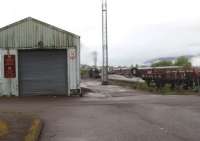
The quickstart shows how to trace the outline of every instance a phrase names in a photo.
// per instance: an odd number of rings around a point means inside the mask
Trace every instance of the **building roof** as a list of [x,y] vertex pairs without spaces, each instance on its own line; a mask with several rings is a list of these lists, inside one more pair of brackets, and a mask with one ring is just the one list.
[[64,30],[49,24],[33,18],[32,17],[28,17],[19,21],[6,26],[2,28],[0,28],[0,48],[36,48],[40,47],[41,43],[44,48],[63,48],[77,46],[81,37],[75,34]]
[[49,28],[56,30],[60,32],[64,32],[65,33],[70,34],[79,38],[81,36],[79,36],[75,34],[62,29],[55,26],[51,25],[47,23],[31,17],[26,17],[28,18],[25,18],[21,20],[14,23],[8,25],[1,28],[0,27],[0,32],[1,32],[7,29],[17,25],[25,22],[30,21],[36,22],[44,25],[48,27]]

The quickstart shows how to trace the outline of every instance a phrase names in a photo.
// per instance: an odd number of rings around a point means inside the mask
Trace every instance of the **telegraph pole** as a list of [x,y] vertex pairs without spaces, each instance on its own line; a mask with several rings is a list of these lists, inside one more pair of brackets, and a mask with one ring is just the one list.
[[102,85],[107,85],[108,83],[108,43],[107,28],[107,0],[102,0],[102,52],[103,56],[102,71]]

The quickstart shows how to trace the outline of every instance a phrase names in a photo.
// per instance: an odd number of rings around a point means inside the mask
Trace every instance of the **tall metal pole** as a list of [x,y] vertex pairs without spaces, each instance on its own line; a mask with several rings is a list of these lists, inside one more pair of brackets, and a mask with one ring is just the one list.
[[108,42],[107,27],[107,0],[102,0],[102,52],[103,56],[102,71],[102,85],[107,85],[108,83]]

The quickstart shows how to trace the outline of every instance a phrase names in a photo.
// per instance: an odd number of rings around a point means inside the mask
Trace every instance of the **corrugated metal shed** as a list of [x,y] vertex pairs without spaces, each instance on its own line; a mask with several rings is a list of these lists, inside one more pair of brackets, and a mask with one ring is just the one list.
[[[65,77],[66,81],[66,89],[67,87],[66,94],[69,96],[75,92],[80,92],[80,38],[79,36],[61,29],[30,17],[29,17],[22,20],[9,25],[0,29],[0,95],[11,95],[20,96],[20,86],[22,86],[21,79],[20,75],[19,75],[21,67],[19,64],[19,60],[20,52],[24,51],[25,52],[41,50],[47,53],[50,50],[55,50],[55,55],[57,50],[63,50],[66,54],[66,68],[66,74],[62,77]],[[5,78],[4,73],[4,56],[9,54],[16,55],[16,77],[11,79]],[[29,64],[34,63],[30,61]],[[45,60],[50,60],[49,58]],[[57,67],[60,68],[62,69],[62,67]],[[50,61],[49,63],[54,61]],[[49,57],[52,55],[48,56]]]
[[16,49],[41,48],[49,48],[51,49],[56,48],[60,48],[75,47],[79,44],[78,43],[80,37],[79,36],[61,29],[43,22],[30,17],[29,17],[19,21],[7,26],[0,29],[0,48],[12,48]]

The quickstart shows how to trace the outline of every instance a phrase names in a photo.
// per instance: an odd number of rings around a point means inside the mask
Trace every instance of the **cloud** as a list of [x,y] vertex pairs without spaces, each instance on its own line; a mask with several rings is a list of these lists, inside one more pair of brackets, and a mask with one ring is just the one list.
[[[158,57],[200,53],[199,43],[200,31],[200,8],[199,10],[200,0],[121,0],[108,0],[108,28],[109,50],[109,60],[111,65],[128,65],[141,63],[149,59]],[[20,0],[16,1],[10,0],[2,0],[1,3],[0,15],[1,19],[0,26],[1,27],[29,16],[34,17],[69,31],[80,35],[82,44],[81,62],[84,63],[91,64],[92,62],[88,55],[94,50],[98,51],[98,64],[101,65],[101,54],[102,50],[101,41],[101,0],[27,0]]]

